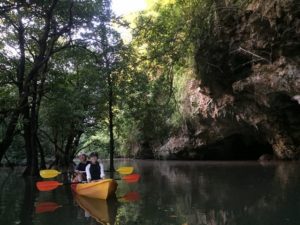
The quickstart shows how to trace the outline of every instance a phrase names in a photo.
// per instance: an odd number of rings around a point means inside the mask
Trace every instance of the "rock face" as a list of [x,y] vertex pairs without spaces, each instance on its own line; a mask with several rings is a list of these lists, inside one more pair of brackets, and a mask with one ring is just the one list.
[[231,11],[232,5],[224,3],[217,11],[215,21],[217,25],[211,34],[199,41],[195,58],[198,77],[188,82],[186,89],[186,95],[181,109],[187,122],[178,133],[166,141],[164,145],[153,150],[154,157],[169,159],[196,159],[215,160],[256,159],[265,154],[281,159],[298,159],[300,155],[300,27],[300,5],[294,0],[257,0],[248,5],[244,10]]

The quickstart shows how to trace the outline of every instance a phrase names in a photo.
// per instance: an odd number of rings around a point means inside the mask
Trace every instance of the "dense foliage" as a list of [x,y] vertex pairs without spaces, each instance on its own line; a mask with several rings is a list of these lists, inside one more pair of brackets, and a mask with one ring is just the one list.
[[[19,163],[26,158],[27,174],[36,174],[39,167],[52,166],[68,166],[78,152],[98,151],[105,159],[115,148],[117,156],[138,156],[154,157],[148,150],[160,145],[172,134],[176,133],[187,118],[184,114],[184,99],[187,80],[199,74],[203,82],[209,83],[211,79],[223,82],[223,77],[205,76],[206,72],[216,68],[202,59],[204,65],[195,73],[194,59],[207,41],[214,41],[222,22],[223,11],[225,2],[210,0],[192,0],[188,1],[178,0],[148,1],[148,9],[140,13],[123,18],[116,18],[111,12],[110,1],[102,0],[88,1],[70,0],[32,1],[28,3],[24,1],[1,1],[0,6],[0,65],[1,69],[0,86],[0,160],[8,157],[11,162]],[[123,42],[116,28],[125,25],[131,32],[131,41]],[[229,5],[234,9],[247,1],[231,1]],[[204,52],[200,56],[211,57]]]
[[108,89],[110,78],[117,68],[119,59],[120,40],[116,32],[111,29],[111,13],[109,1],[54,1],[5,1],[0,4],[0,25],[2,30],[0,43],[1,49],[1,102],[1,125],[0,160],[6,154],[19,163],[22,157],[26,156],[26,167],[25,174],[36,175],[39,166],[45,167],[45,156],[55,156],[54,164],[61,165],[67,165],[71,162],[81,143],[80,139],[83,134],[99,124],[98,120],[104,121],[107,117],[107,102],[109,102]]

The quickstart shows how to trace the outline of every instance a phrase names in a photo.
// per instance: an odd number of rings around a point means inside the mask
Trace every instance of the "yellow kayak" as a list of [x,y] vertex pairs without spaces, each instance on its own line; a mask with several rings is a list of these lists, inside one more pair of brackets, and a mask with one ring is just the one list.
[[72,188],[74,192],[79,195],[84,196],[91,198],[101,199],[105,200],[114,195],[116,191],[117,187],[117,184],[115,180],[111,179],[104,179],[99,181],[88,183],[81,183],[72,185]]
[[108,201],[99,199],[84,197],[79,195],[75,195],[75,199],[78,205],[84,210],[86,214],[91,216],[92,217],[98,222],[105,225],[114,224],[116,214],[118,205],[116,199],[112,199]]

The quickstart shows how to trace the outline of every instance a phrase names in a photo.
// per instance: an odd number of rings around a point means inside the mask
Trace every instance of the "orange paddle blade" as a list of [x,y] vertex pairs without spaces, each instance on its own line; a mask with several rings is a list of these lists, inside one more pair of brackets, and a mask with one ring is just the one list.
[[140,200],[140,196],[138,192],[130,192],[128,193],[122,197],[125,201],[129,201],[131,202]]
[[36,186],[39,191],[50,191],[55,189],[59,186],[63,184],[56,181],[40,181],[36,183]]
[[132,175],[128,175],[121,178],[128,183],[134,183],[139,181],[140,177],[140,175],[138,174],[130,174]]
[[42,203],[37,203],[35,208],[35,212],[38,214],[48,212],[52,212],[61,207],[63,206],[56,204],[58,203],[52,202],[40,202]]

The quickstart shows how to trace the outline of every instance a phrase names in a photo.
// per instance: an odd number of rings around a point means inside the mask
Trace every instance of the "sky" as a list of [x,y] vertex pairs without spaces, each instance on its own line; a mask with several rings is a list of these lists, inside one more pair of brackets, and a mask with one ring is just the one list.
[[[142,10],[146,9],[147,5],[145,0],[112,0],[112,9],[117,16],[125,16],[131,13],[137,12]],[[124,27],[120,27],[116,28],[121,35],[122,38],[125,43],[129,43],[130,42],[132,38],[130,30]]]
[[147,5],[146,4],[145,0],[112,0],[112,8],[116,15],[118,16],[122,16],[145,9]]

